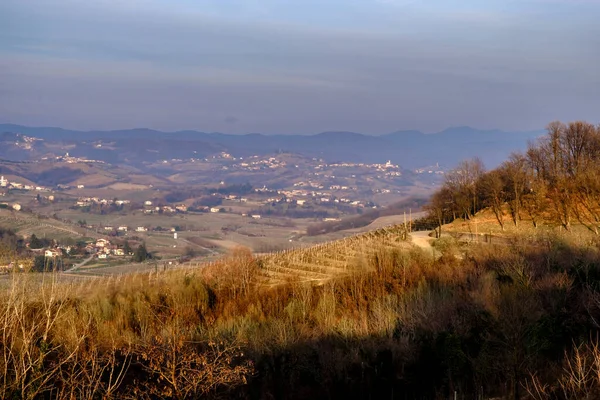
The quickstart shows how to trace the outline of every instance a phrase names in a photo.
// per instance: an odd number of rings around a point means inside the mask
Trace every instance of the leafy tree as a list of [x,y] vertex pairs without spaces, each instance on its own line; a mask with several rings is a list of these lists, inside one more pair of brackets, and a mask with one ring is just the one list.
[[30,238],[30,248],[35,249],[39,249],[44,247],[44,243],[34,234],[32,234]]
[[125,255],[128,255],[132,253],[132,250],[130,246],[128,241],[126,239],[124,243],[123,250]]
[[134,262],[142,262],[148,259],[152,258],[150,253],[148,252],[144,243],[143,243],[139,245],[134,254],[133,259]]

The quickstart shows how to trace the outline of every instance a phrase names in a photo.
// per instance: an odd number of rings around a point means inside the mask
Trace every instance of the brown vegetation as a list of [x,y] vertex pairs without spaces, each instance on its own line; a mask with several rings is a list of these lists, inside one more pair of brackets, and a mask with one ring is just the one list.
[[556,122],[549,124],[547,135],[531,145],[525,154],[515,154],[497,169],[484,173],[480,162],[476,160],[464,162],[448,174],[443,188],[434,194],[428,206],[431,216],[437,219],[440,227],[445,223],[457,218],[470,219],[478,211],[487,207],[492,210],[501,228],[505,228],[504,208],[508,207],[511,222],[518,228],[522,219],[527,216],[535,227],[544,222],[561,226],[567,230],[571,229],[574,219],[596,235],[600,234],[600,128],[585,122],[578,121],[567,124]]
[[592,398],[599,388],[594,337],[600,327],[600,249],[596,244],[570,243],[550,238],[533,243],[499,247],[485,246],[459,249],[457,243],[447,240],[437,248],[443,255],[437,259],[422,250],[383,246],[357,258],[350,273],[316,284],[292,280],[268,288],[261,281],[261,261],[241,248],[208,270],[183,270],[100,279],[74,284],[35,281],[30,275],[17,274],[0,296],[0,369],[2,398],[262,398],[447,398],[455,392],[468,398],[511,395],[513,399],[530,392],[558,399],[578,397],[581,392]]

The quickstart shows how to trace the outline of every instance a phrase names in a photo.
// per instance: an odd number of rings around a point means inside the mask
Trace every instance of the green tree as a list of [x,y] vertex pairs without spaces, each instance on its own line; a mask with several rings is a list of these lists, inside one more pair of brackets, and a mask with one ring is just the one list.
[[151,254],[148,252],[144,243],[143,243],[139,245],[134,254],[133,259],[134,262],[142,262],[146,260],[151,258]]
[[39,249],[44,247],[44,243],[34,234],[32,234],[30,240],[30,248],[35,249]]
[[130,246],[128,241],[126,240],[124,243],[123,250],[125,255],[128,255],[132,253],[132,250]]

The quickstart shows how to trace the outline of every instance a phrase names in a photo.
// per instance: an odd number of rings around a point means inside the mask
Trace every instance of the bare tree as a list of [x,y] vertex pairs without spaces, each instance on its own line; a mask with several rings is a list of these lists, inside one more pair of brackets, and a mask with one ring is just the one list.
[[527,185],[528,175],[527,160],[525,155],[515,153],[510,156],[509,160],[504,163],[500,169],[504,176],[504,180],[506,184],[507,198],[514,224],[518,228],[521,217],[521,209],[523,202],[523,196]]
[[498,170],[492,170],[482,176],[479,183],[479,187],[483,195],[483,205],[489,207],[494,214],[502,230],[505,230],[503,207],[506,202],[508,197],[505,189],[506,185],[504,180],[502,171]]
[[452,193],[453,203],[462,216],[470,220],[478,209],[478,198],[477,183],[479,179],[485,171],[482,161],[478,158],[462,161],[456,168],[449,172],[446,176],[444,187]]

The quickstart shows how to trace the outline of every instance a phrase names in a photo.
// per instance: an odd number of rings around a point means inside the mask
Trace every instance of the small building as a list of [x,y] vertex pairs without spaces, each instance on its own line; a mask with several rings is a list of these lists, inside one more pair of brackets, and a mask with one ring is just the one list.
[[152,206],[152,201],[148,200],[144,202],[144,205],[147,206]]
[[105,225],[104,230],[108,231],[112,231],[113,229],[113,227],[111,226],[106,226]]
[[126,232],[128,231],[128,227],[126,226],[120,226],[116,229],[118,229],[118,231]]
[[85,187],[86,186],[82,184],[78,184],[80,185],[77,185],[77,189],[84,189]]
[[18,211],[20,211],[22,208],[20,204],[16,203],[12,205],[13,210]]
[[254,214],[250,216],[254,219],[259,219],[262,217],[260,216],[262,215]]
[[136,229],[137,232],[144,232],[148,231],[148,228],[140,226],[139,225]]
[[217,213],[221,210],[220,209],[215,207],[211,207],[210,210],[211,213]]
[[123,256],[125,255],[124,251],[125,250],[121,248],[117,248],[113,250],[113,254],[117,256]]
[[305,204],[306,202],[306,200],[300,199],[298,200],[296,200],[296,204],[301,206]]
[[0,179],[0,187],[7,187],[8,184],[8,180],[3,176],[1,176]]
[[54,258],[62,256],[62,253],[60,249],[49,249],[45,250],[44,254],[46,258]]
[[101,259],[107,259],[108,257],[109,256],[105,253],[102,253],[98,255],[98,258]]
[[101,248],[102,248],[106,247],[110,245],[110,241],[101,238],[96,241],[96,247]]

